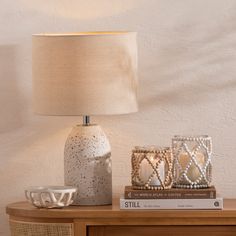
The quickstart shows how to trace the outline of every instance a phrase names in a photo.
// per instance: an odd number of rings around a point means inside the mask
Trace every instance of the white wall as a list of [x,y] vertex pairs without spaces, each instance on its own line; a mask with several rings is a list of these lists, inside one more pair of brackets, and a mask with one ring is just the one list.
[[214,182],[220,194],[227,198],[236,197],[236,173],[235,143],[236,131],[236,77],[236,1],[232,0],[104,0],[97,1],[93,0],[56,0],[46,1],[36,0],[32,1],[24,0],[1,0],[0,15],[0,172],[0,235],[8,235],[7,217],[5,213],[5,204],[16,201],[24,200],[24,189],[29,185],[63,184],[63,148],[65,140],[72,126],[81,121],[81,117],[43,117],[34,115],[31,106],[31,34],[42,32],[56,32],[102,30],[129,30],[138,31],[139,57],[139,78],[140,82],[139,97],[140,110],[137,114],[109,117],[94,117],[94,122],[100,123],[109,136],[113,151],[113,175],[114,195],[118,195],[126,184],[130,184],[130,151],[134,145],[154,144],[159,145],[170,145],[171,137],[175,134],[208,134],[213,137],[214,151]]

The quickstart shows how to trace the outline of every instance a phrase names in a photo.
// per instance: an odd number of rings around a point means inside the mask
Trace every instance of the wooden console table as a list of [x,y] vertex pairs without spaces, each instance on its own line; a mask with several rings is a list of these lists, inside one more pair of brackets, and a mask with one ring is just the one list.
[[72,206],[62,209],[38,209],[25,202],[19,202],[8,205],[6,211],[9,216],[10,225],[12,236],[64,236],[135,236],[147,235],[150,236],[174,236],[190,235],[193,236],[236,236],[236,200],[224,200],[224,210],[119,210],[118,201],[114,201],[113,206],[78,207]]

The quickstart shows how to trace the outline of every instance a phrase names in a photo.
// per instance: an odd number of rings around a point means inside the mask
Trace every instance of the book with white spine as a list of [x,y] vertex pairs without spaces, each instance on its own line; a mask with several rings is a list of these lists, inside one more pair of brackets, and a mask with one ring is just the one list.
[[219,210],[223,209],[223,198],[218,197],[214,199],[126,199],[122,196],[120,199],[120,209],[132,210],[155,209],[191,209],[189,210],[196,209],[212,209]]

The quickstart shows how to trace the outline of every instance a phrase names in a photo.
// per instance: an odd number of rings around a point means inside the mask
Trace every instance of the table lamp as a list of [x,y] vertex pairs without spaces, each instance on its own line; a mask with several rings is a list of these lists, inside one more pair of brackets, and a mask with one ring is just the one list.
[[136,32],[86,32],[84,33],[48,34],[41,34],[33,35],[32,43],[33,100],[34,111],[39,114],[48,115],[76,115],[83,116],[83,124],[76,125],[72,130],[68,137],[65,145],[64,158],[64,167],[65,185],[75,186],[79,189],[74,201],[74,205],[104,205],[112,203],[112,185],[111,154],[109,141],[99,125],[94,124],[90,124],[90,115],[110,115],[130,113],[137,111],[137,102],[136,98],[137,84],[137,55]]

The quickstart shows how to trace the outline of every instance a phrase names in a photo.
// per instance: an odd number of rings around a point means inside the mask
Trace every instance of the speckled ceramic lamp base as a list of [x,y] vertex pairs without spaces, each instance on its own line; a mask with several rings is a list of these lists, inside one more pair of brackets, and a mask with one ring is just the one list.
[[81,125],[77,125],[72,131],[67,139],[65,146],[65,161],[64,165],[65,175],[65,185],[74,186],[78,188],[78,190],[73,203],[75,205],[104,205],[112,203],[112,182],[111,159],[110,144],[105,134],[99,125],[91,125],[87,126]]

